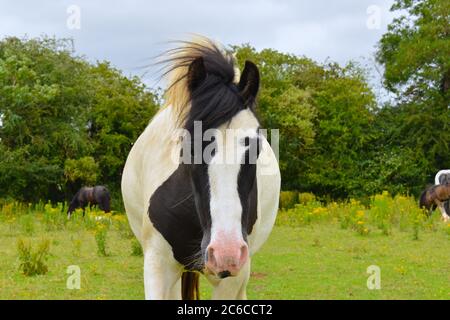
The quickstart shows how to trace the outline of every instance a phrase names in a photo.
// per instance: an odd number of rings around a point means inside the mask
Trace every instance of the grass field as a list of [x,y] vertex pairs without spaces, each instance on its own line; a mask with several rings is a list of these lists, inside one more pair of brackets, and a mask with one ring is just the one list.
[[[387,217],[375,209],[374,203],[370,210],[354,202],[344,205],[334,204],[324,207],[317,203],[303,205],[281,212],[276,225],[269,240],[253,259],[252,275],[248,288],[248,298],[253,299],[450,299],[450,226],[440,221],[438,214],[417,224],[414,217],[408,225],[396,214]],[[108,217],[108,223],[94,218],[100,213],[94,212],[84,219],[78,214],[68,223],[59,208],[52,208],[48,205],[32,208],[17,204],[3,205],[0,218],[0,299],[143,299],[143,289],[142,256],[131,255],[134,242],[123,215]],[[45,275],[25,276],[19,267],[21,263],[17,243],[19,238],[30,241],[34,250],[44,238],[51,242],[47,261],[48,271]],[[81,271],[81,289],[70,290],[66,288],[67,267],[71,265],[78,265]],[[367,269],[371,264],[381,268],[381,290],[369,290],[366,283],[369,276]],[[208,298],[210,294],[209,284],[203,279],[201,284],[202,298]],[[106,257],[97,251],[102,244],[106,244]],[[385,197],[394,206],[405,200],[395,200]],[[383,215],[385,222],[373,220]]]

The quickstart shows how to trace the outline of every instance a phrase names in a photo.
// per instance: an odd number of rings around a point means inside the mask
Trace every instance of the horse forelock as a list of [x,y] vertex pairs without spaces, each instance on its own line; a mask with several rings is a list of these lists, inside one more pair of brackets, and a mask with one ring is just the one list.
[[[173,43],[181,45],[163,53],[160,63],[165,64],[163,76],[168,80],[168,87],[165,93],[165,108],[172,108],[174,112],[178,126],[185,127],[190,125],[186,122],[197,120],[208,122],[212,118],[220,118],[225,121],[230,118],[239,111],[234,107],[234,112],[224,111],[220,104],[230,107],[236,106],[237,94],[231,94],[227,88],[229,85],[236,84],[239,79],[240,73],[236,65],[235,58],[232,53],[228,51],[220,44],[210,39],[200,36],[195,36],[191,41],[177,41]],[[207,97],[198,95],[203,104],[207,101],[211,102],[209,112],[202,112],[198,109],[196,114],[192,115],[192,101],[193,97],[188,88],[188,83],[187,79],[189,67],[193,61],[200,57],[203,58],[209,81],[216,77],[216,83],[209,82],[208,86],[205,90]],[[206,104],[200,107],[205,111]],[[217,115],[212,114],[211,110],[217,112]]]

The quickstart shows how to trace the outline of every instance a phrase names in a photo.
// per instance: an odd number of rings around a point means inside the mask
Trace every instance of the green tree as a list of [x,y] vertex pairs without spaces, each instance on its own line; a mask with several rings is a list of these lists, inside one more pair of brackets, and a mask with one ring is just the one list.
[[375,97],[365,79],[364,71],[356,65],[350,63],[345,68],[333,63],[324,67],[322,80],[317,84],[313,97],[314,104],[318,111],[318,116],[314,124],[317,132],[314,148],[307,156],[307,175],[310,189],[317,194],[330,196],[334,198],[346,197],[350,195],[361,195],[362,186],[367,182],[362,179],[362,173],[366,168],[360,165],[362,160],[366,158],[374,137],[371,127],[374,121],[374,113],[376,109]]
[[[29,39],[5,38],[0,43],[0,192],[4,198],[8,196],[28,201],[43,199],[61,200],[64,195],[68,196],[78,184],[97,182],[108,186],[114,191],[118,191],[120,184],[120,172],[132,143],[142,131],[157,109],[156,97],[136,78],[129,79],[106,63],[90,64],[84,58],[73,55],[70,41],[47,38]],[[82,176],[76,176],[72,168],[87,169],[83,165],[96,163]],[[93,172],[97,164],[100,170],[97,174]]]
[[93,185],[97,182],[99,173],[99,167],[94,158],[90,156],[86,156],[79,159],[66,159],[64,169],[64,174],[68,182],[74,183],[78,182],[83,185]]
[[301,175],[305,168],[305,164],[301,158],[313,144],[315,133],[313,126],[313,121],[316,116],[316,111],[311,102],[311,92],[309,88],[299,88],[294,82],[295,70],[315,65],[311,60],[293,55],[284,54],[271,49],[266,49],[259,52],[249,45],[233,47],[237,58],[242,69],[245,60],[250,60],[257,64],[260,70],[261,80],[261,87],[258,99],[258,112],[263,128],[272,129],[279,129],[280,138],[279,145],[280,158],[279,162],[282,175],[283,189],[298,189],[301,181]]
[[120,183],[123,166],[133,143],[144,129],[158,109],[157,97],[147,89],[137,77],[129,78],[122,75],[118,70],[111,67],[106,61],[91,68],[91,85],[92,101],[87,108],[88,112],[87,119],[88,128],[87,132],[93,149],[92,154],[99,165],[101,173],[99,181],[107,181],[118,196],[120,189]]
[[[392,11],[400,10],[404,13],[390,24],[387,32],[380,41],[377,56],[378,61],[385,67],[384,80],[386,88],[396,94],[397,102],[393,107],[399,108],[397,120],[392,131],[393,137],[388,137],[392,144],[413,150],[423,155],[428,161],[420,161],[424,164],[423,170],[429,181],[434,173],[440,168],[448,167],[450,163],[450,110],[449,106],[450,98],[450,26],[449,22],[450,10],[450,2],[443,0],[397,0],[392,7]],[[424,182],[419,178],[418,184]]]
[[280,129],[280,165],[283,188],[310,191],[323,195],[331,194],[335,197],[342,197],[359,190],[361,185],[359,161],[363,158],[363,154],[372,139],[372,133],[369,129],[373,120],[376,107],[374,96],[365,80],[364,73],[358,66],[351,64],[342,68],[336,64],[320,65],[307,58],[282,53],[269,49],[258,52],[248,45],[233,48],[241,67],[246,59],[256,63],[260,69],[262,86],[258,100],[259,113],[264,128]]
[[63,164],[64,159],[88,152],[89,144],[83,132],[83,106],[89,99],[83,87],[86,77],[88,64],[80,59],[72,57],[64,41],[48,39],[22,41],[16,38],[8,38],[0,42],[0,111],[1,119],[0,136],[3,152],[0,161],[2,162],[0,176],[4,179],[17,179],[11,182],[14,188],[4,180],[0,187],[2,194],[27,200],[36,200],[62,190]]

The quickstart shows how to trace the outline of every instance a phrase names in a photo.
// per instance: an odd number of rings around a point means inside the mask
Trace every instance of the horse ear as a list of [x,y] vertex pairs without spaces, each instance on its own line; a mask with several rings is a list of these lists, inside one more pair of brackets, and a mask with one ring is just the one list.
[[203,59],[202,57],[197,57],[189,66],[187,83],[188,81],[188,87],[191,92],[195,90],[203,81],[206,77],[206,70]]
[[242,96],[246,102],[253,100],[256,98],[259,88],[259,84],[260,80],[259,71],[256,65],[252,62],[247,60],[238,85],[238,88]]

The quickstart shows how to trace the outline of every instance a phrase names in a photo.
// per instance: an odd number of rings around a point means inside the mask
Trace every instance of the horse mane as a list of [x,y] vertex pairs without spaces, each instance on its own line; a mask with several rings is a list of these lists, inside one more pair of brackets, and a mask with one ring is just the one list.
[[181,290],[182,296],[182,300],[200,300],[199,281],[199,274],[195,272],[185,271],[182,275],[182,279],[181,284],[182,288]]
[[[169,85],[165,93],[166,107],[173,108],[178,118],[177,123],[189,131],[193,130],[194,121],[202,121],[203,129],[214,128],[230,120],[236,113],[245,108],[245,103],[239,93],[236,83],[240,75],[236,65],[234,56],[221,45],[205,37],[197,36],[192,41],[176,41],[182,45],[167,51],[162,55],[163,60],[159,62],[165,64],[163,76],[168,79]],[[189,67],[197,58],[202,58],[207,76],[198,88],[190,93],[188,82]]]

